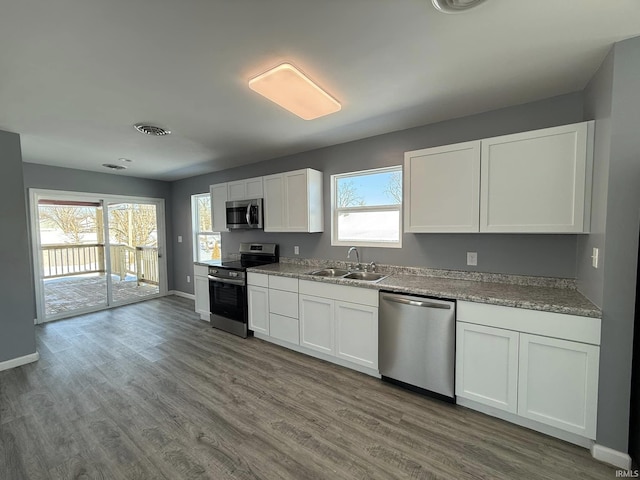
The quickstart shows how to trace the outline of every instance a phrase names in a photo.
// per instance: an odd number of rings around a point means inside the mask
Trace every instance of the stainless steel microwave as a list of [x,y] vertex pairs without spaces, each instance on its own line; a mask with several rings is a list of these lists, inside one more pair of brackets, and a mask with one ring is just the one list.
[[231,201],[226,201],[226,225],[228,229],[263,229],[263,199],[258,199]]

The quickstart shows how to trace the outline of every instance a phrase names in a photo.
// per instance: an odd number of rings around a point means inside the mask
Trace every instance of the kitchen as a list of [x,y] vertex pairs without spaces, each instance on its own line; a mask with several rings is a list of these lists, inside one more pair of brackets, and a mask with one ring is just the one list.
[[[210,185],[307,168],[324,172],[324,233],[300,233],[238,232],[222,233],[223,256],[236,253],[243,242],[278,243],[281,257],[296,258],[294,247],[299,246],[300,258],[324,260],[330,262],[346,261],[347,248],[330,246],[330,176],[350,171],[360,171],[403,164],[405,152],[586,121],[601,118],[601,103],[612,96],[614,105],[613,129],[622,133],[627,130],[625,103],[633,104],[622,85],[628,73],[624,58],[633,58],[635,44],[630,40],[616,46],[616,58],[604,62],[603,68],[585,88],[574,88],[573,92],[475,114],[415,127],[285,156],[277,155],[271,160],[174,181],[169,186],[148,182],[146,188],[166,196],[171,201],[168,213],[172,219],[167,236],[171,241],[169,246],[171,290],[189,294],[193,292],[193,283],[187,283],[187,276],[193,277],[193,252],[190,237],[190,197],[194,194],[208,192]],[[411,265],[439,269],[578,279],[579,290],[601,306],[603,314],[601,365],[610,351],[606,373],[600,373],[599,416],[598,435],[604,435],[604,444],[622,452],[626,451],[626,434],[621,432],[628,423],[617,414],[628,410],[628,385],[627,374],[612,374],[621,370],[629,373],[630,336],[633,321],[629,320],[610,330],[606,328],[608,318],[623,318],[619,313],[620,303],[598,297],[597,279],[588,281],[594,274],[590,271],[592,243],[598,243],[597,235],[555,234],[498,234],[494,233],[444,234],[404,234],[401,249],[383,249],[364,247],[359,249],[363,263],[374,261],[381,265]],[[595,154],[593,214],[601,214],[605,209],[607,242],[618,242],[614,226],[627,221],[630,214],[622,209],[612,210],[632,189],[606,188],[614,181],[633,181],[621,164],[618,171],[613,152],[610,165],[599,164]],[[60,176],[60,184],[76,182],[62,178],[66,172],[25,162],[24,175],[26,187],[47,188],[55,175]],[[629,276],[595,270],[596,274],[604,276],[606,295],[621,295],[624,290],[615,286]],[[118,176],[119,188],[137,188],[136,182],[128,177]],[[607,68],[616,72],[616,79],[608,94],[606,86]],[[477,267],[467,266],[466,252],[477,252]],[[607,248],[607,261],[615,262],[616,247]],[[628,261],[634,253],[632,247],[624,249],[626,263],[636,263]],[[603,230],[591,230],[604,232],[605,227],[592,217],[592,225]],[[603,148],[596,132],[595,149]],[[617,230],[626,232],[635,227],[626,225]],[[605,173],[609,175],[609,183],[600,181]],[[615,142],[612,148],[624,148]],[[595,245],[605,251],[603,244]]]

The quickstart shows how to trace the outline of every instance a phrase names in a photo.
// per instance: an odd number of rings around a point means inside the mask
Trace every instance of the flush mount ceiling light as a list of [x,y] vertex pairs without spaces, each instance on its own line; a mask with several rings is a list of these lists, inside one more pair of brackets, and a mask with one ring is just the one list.
[[256,92],[289,111],[306,120],[310,120],[334,113],[341,109],[341,104],[290,63],[283,63],[249,80],[249,87]]
[[127,168],[127,167],[123,165],[109,164],[102,164],[102,166],[108,169],[115,170],[123,170]]
[[167,130],[161,127],[156,126],[142,123],[134,124],[134,128],[139,132],[147,135],[154,136],[165,136],[170,134],[172,132],[169,130]]
[[434,7],[441,12],[446,13],[460,13],[477,6],[484,2],[486,0],[432,0]]

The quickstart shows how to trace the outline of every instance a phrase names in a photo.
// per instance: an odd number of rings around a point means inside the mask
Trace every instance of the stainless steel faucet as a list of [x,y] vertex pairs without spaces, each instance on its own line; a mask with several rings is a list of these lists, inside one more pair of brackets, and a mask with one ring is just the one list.
[[347,259],[349,260],[352,252],[355,252],[356,256],[356,262],[355,268],[359,270],[360,268],[359,252],[355,246],[351,246],[348,252]]

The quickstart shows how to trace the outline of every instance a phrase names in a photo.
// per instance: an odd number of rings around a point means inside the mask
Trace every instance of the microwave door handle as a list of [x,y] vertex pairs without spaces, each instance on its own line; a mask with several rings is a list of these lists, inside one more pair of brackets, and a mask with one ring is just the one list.
[[251,220],[251,205],[249,205],[247,206],[246,217],[246,221],[248,225],[248,226],[252,227],[253,226]]

